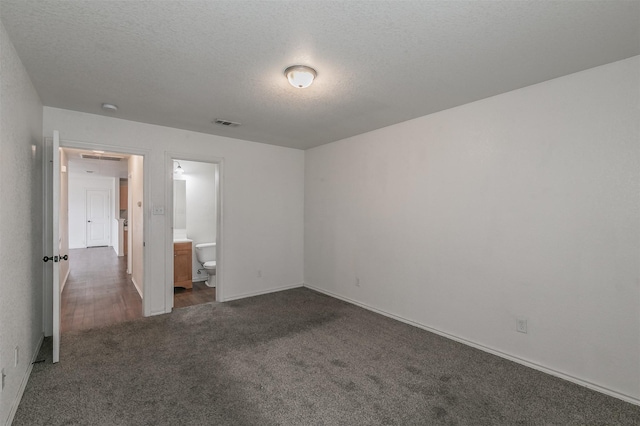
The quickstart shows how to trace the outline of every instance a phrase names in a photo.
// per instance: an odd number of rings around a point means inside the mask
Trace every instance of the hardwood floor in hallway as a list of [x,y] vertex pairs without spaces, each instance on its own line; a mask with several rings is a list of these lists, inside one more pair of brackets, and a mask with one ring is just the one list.
[[61,329],[63,333],[68,331],[85,329],[112,324],[142,317],[142,300],[126,271],[127,257],[118,257],[112,247],[99,247],[83,249],[69,249],[70,275],[62,292],[61,303]]
[[174,309],[216,301],[216,288],[207,287],[204,282],[193,282],[193,289],[187,289],[177,287],[174,289]]
[[[75,249],[69,250],[70,273],[61,298],[61,332],[87,329],[135,319],[143,316],[142,301],[130,277],[126,272],[127,257],[118,257],[112,247],[97,247],[99,248]],[[203,282],[195,282],[192,289],[175,288],[174,308],[178,308],[215,301],[216,289],[207,287]]]

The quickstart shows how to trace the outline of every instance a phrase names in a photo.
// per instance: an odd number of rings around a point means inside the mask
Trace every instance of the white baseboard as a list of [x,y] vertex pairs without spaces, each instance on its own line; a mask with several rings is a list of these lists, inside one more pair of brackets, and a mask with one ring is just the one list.
[[576,377],[556,370],[483,345],[448,333],[414,321],[396,315],[329,291],[319,288],[305,282],[304,287],[347,302],[396,320],[419,328],[472,347],[542,372],[568,381],[635,405],[640,405],[640,399],[616,391]]
[[31,360],[26,370],[19,388],[16,396],[11,406],[9,414],[7,421],[6,426],[10,426],[12,423],[23,395],[35,361],[36,361],[44,339],[44,334],[42,334],[37,344],[34,352],[32,355]]
[[70,268],[68,268],[65,276],[60,286],[61,290],[60,289],[61,293],[64,289],[64,285],[65,286],[67,281],[70,274]]
[[266,294],[287,290],[295,288],[304,287],[304,283],[299,283],[301,284],[296,284],[285,286],[254,292],[241,294],[239,295],[234,295],[229,297],[225,297],[224,302],[246,298]]
[[124,255],[123,250],[122,252],[118,251],[119,250],[115,247],[117,246],[111,246],[113,249],[117,257],[123,257]]
[[141,288],[138,284],[133,276],[132,275],[131,279],[137,291],[141,298],[143,298],[143,293]]

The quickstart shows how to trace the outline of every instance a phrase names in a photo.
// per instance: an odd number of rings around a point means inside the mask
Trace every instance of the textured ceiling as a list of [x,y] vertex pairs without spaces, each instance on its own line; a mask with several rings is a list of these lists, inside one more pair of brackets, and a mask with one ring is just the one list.
[[[84,1],[0,0],[0,17],[45,105],[302,149],[312,147],[578,71],[640,54],[640,1],[490,1]],[[319,75],[312,87],[302,90],[289,86],[282,70],[295,63],[315,67]],[[228,128],[210,124],[215,117],[242,123],[240,127]],[[119,105],[119,112],[108,115],[99,108],[102,101]]]

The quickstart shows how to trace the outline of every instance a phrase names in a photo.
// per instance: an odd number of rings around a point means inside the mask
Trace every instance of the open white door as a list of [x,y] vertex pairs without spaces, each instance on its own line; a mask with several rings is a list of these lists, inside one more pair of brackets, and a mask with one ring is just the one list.
[[[50,203],[51,209],[47,208],[47,215],[46,219],[49,223],[47,224],[50,229],[51,240],[46,239],[44,262],[52,262],[52,275],[46,274],[47,280],[52,281],[51,288],[52,314],[53,361],[55,363],[59,362],[60,342],[61,298],[60,289],[60,262],[68,259],[66,253],[63,259],[60,255],[60,236],[59,215],[60,193],[60,163],[59,140],[59,132],[54,130],[53,135],[52,143],[46,147],[52,149],[45,157],[49,157],[52,165],[51,170],[46,167],[45,170],[50,173],[46,180],[47,184],[45,191],[51,194]],[[47,315],[48,308],[45,305],[45,315]]]

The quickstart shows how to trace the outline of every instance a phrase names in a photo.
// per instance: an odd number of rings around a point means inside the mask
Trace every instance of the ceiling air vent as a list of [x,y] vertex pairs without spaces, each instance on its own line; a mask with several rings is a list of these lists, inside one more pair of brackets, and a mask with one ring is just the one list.
[[215,124],[228,127],[236,127],[240,126],[240,123],[230,121],[221,119],[216,119],[212,122]]
[[104,160],[109,161],[121,161],[123,157],[107,156],[91,154],[81,154],[81,158],[86,159]]

